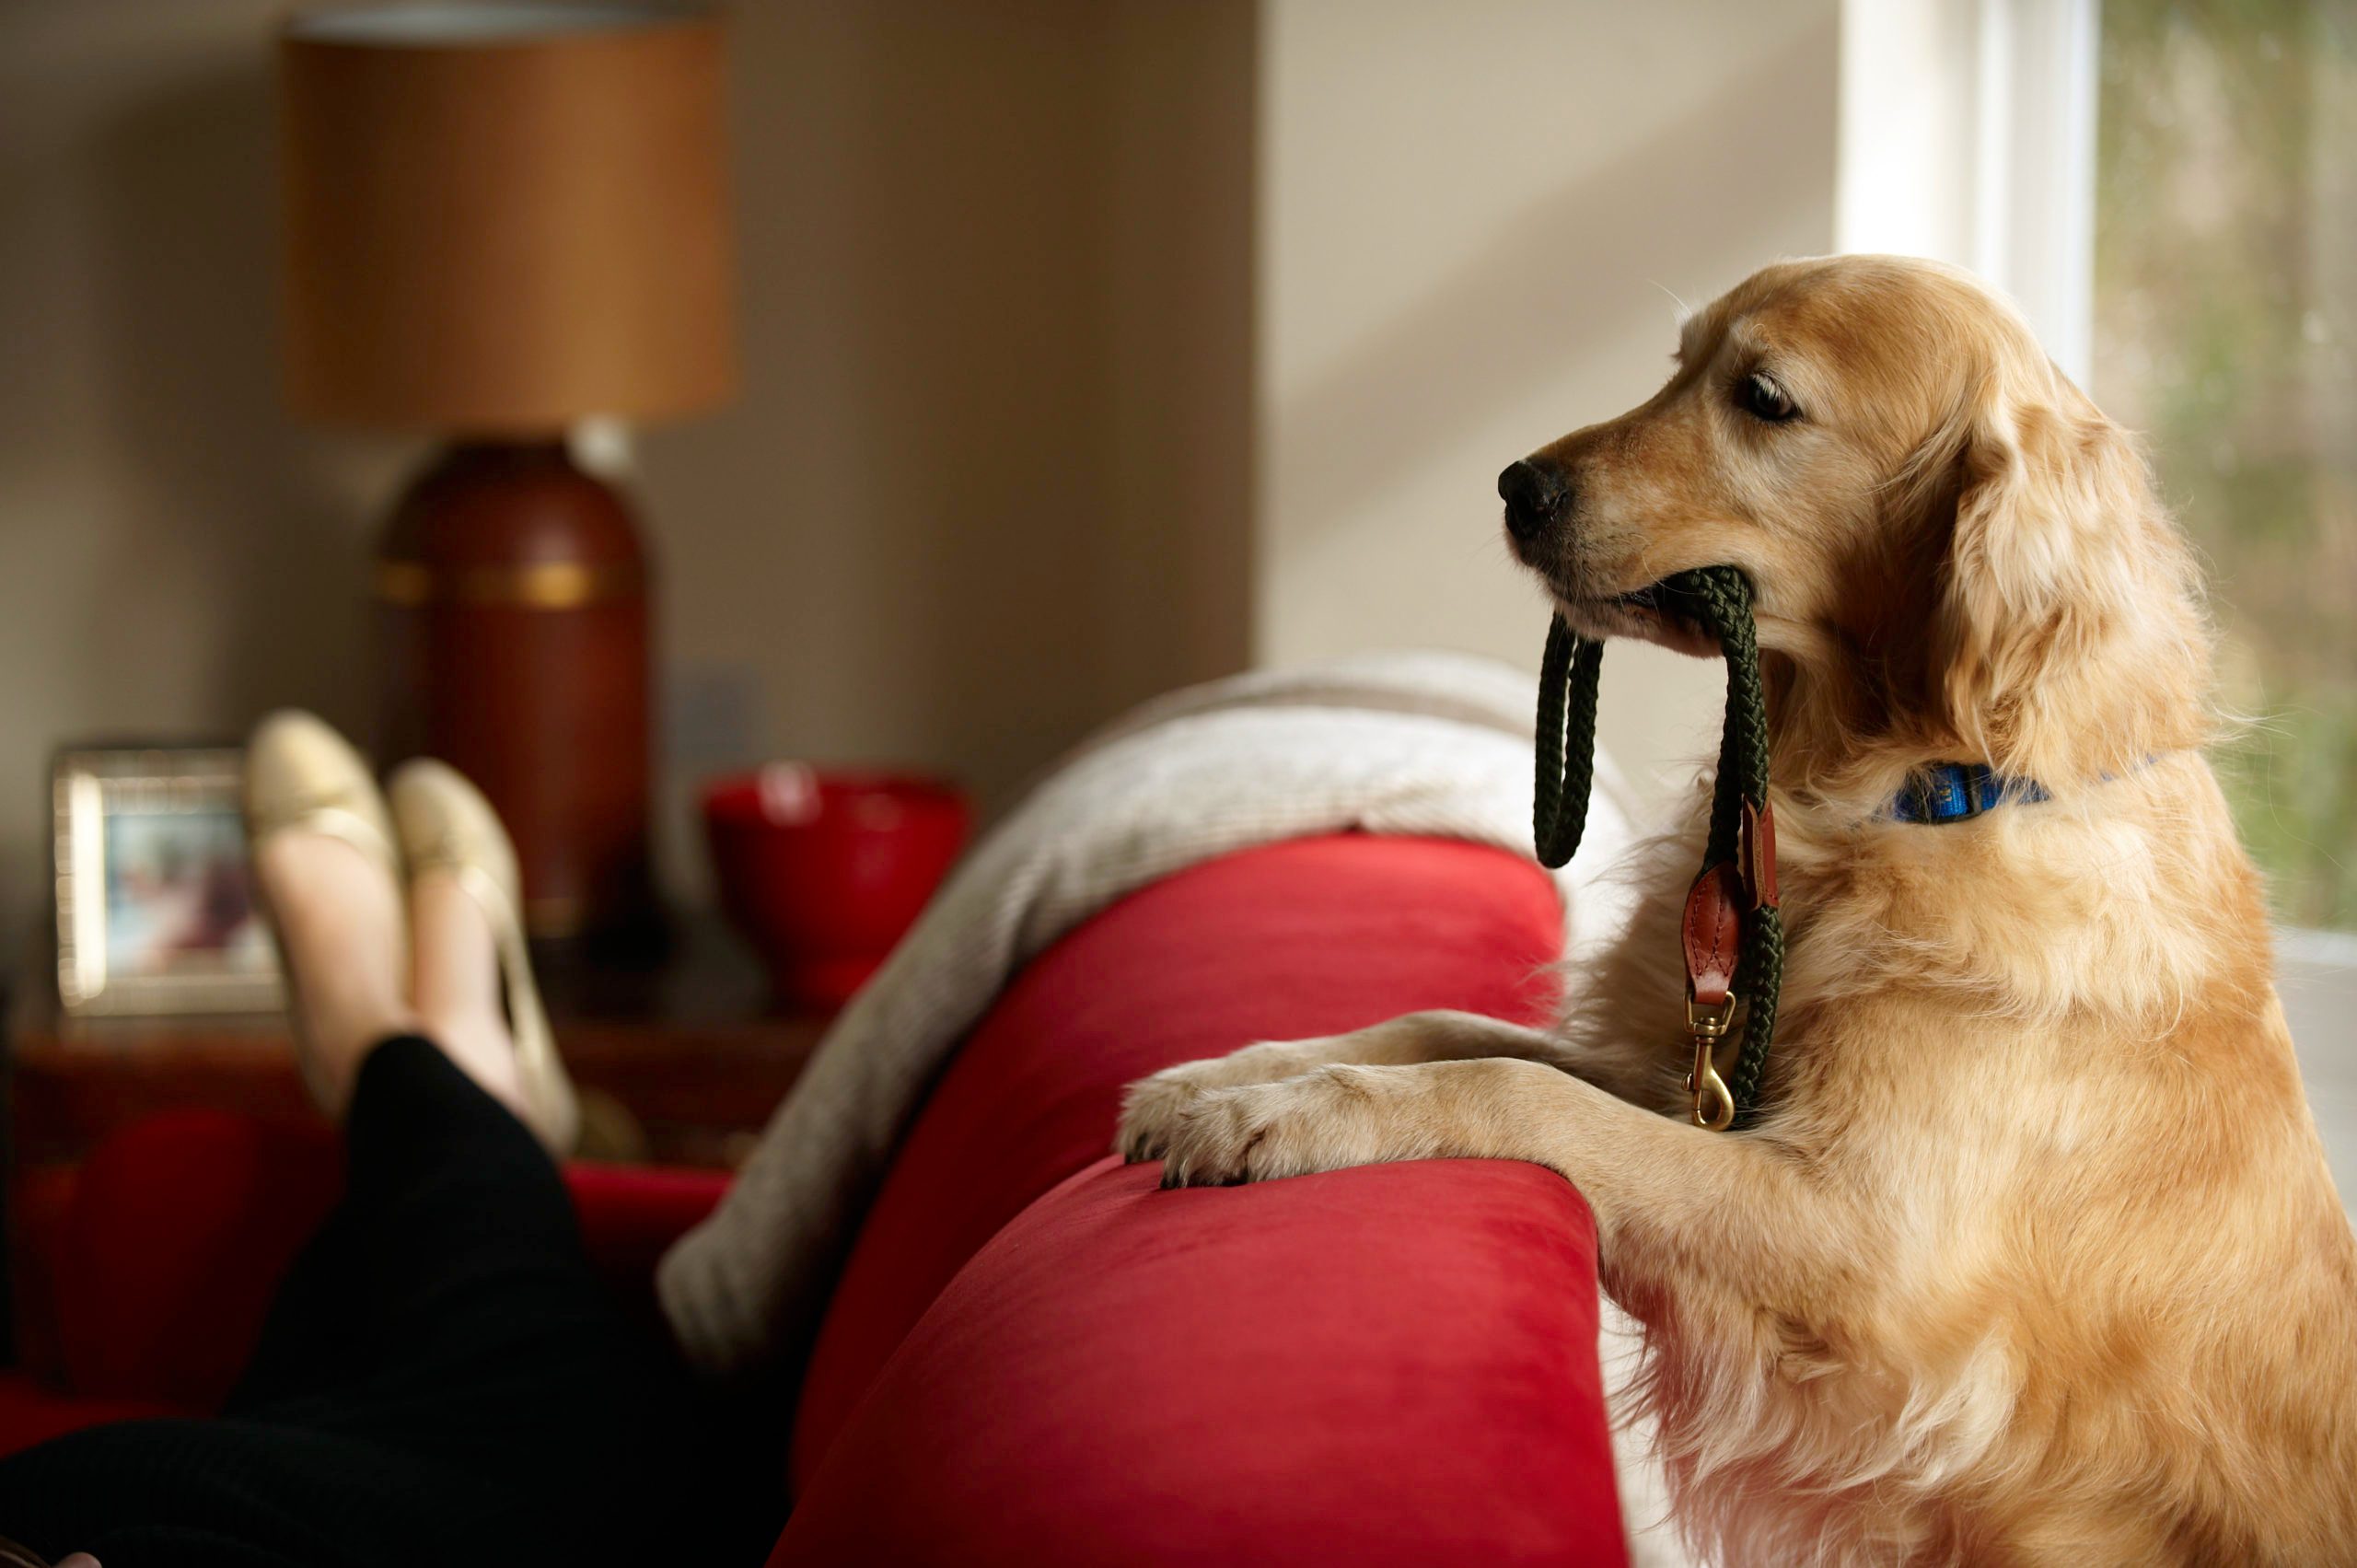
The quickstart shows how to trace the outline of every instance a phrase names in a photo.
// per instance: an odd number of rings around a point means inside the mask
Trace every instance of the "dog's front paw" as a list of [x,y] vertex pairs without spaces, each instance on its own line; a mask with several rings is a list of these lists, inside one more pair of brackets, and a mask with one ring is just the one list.
[[1173,1118],[1162,1148],[1165,1187],[1222,1185],[1299,1175],[1395,1159],[1419,1157],[1423,1151],[1404,1145],[1386,1109],[1394,1098],[1396,1068],[1331,1064],[1286,1081],[1197,1089]]
[[1292,1078],[1317,1064],[1313,1055],[1329,1043],[1323,1040],[1292,1042],[1262,1042],[1247,1046],[1226,1055],[1179,1063],[1132,1083],[1125,1090],[1114,1148],[1125,1160],[1132,1162],[1161,1157],[1182,1117],[1205,1092],[1227,1086],[1265,1083]]
[[1113,1149],[1128,1163],[1162,1157],[1173,1133],[1190,1107],[1217,1081],[1210,1070],[1218,1066],[1216,1060],[1182,1063],[1131,1083],[1124,1093]]

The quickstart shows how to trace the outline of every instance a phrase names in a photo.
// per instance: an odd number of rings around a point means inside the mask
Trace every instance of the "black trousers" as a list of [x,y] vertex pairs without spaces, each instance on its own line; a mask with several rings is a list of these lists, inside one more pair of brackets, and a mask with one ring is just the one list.
[[382,1043],[364,1062],[347,1119],[347,1194],[284,1279],[241,1384],[219,1419],[138,1421],[82,1430],[0,1461],[0,1532],[52,1558],[88,1551],[109,1568],[351,1564],[704,1562],[722,1476],[694,1389],[654,1334],[630,1320],[587,1264],[563,1181],[534,1136],[424,1039]]

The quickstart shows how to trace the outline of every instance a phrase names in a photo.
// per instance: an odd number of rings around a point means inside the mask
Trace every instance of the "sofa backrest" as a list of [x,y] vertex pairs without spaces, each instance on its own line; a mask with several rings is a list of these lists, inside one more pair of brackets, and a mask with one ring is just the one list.
[[1558,1176],[1527,1165],[1453,1160],[1358,1169],[1241,1189],[1162,1192],[1153,1167],[1124,1167],[1107,1155],[1121,1086],[1145,1072],[1261,1040],[1339,1032],[1420,1008],[1457,1008],[1535,1020],[1550,1009],[1563,924],[1552,884],[1527,860],[1465,843],[1345,835],[1247,851],[1170,877],[1109,908],[1032,962],[970,1038],[929,1099],[868,1217],[820,1334],[801,1399],[793,1463],[798,1503],[772,1564],[893,1563],[1620,1562],[1623,1553],[1596,1359],[1596,1296],[1592,1228],[1584,1203]]

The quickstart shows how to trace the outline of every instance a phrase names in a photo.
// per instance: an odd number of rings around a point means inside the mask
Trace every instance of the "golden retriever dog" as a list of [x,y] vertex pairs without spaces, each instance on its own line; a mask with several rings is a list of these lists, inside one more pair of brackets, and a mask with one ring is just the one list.
[[[2207,761],[2212,644],[2192,559],[2131,440],[2053,366],[2013,308],[1963,273],[1907,259],[1845,257],[1770,266],[1686,322],[1669,383],[1640,408],[1544,447],[1505,477],[1512,547],[1578,631],[1718,652],[1643,591],[1676,571],[1729,563],[1750,576],[1768,687],[1786,950],[1781,1019],[1756,1124],[1720,1133],[1690,1123],[1678,917],[1700,857],[1706,797],[1642,856],[1643,913],[1607,958],[1569,979],[1565,1016],[1548,1032],[1457,1014],[1413,1015],[1341,1038],[1260,1045],[1144,1078],[1127,1096],[1117,1147],[1182,1184],[1226,1183],[1433,1156],[1527,1159],[1560,1171],[1593,1206],[1605,1289],[1645,1330],[1641,1409],[1655,1422],[1676,1523],[1691,1548],[1720,1563],[2357,1564],[2357,1242],[2331,1183],[2273,985],[2268,912]],[[1982,762],[2026,788],[1968,821],[1898,820],[1891,803],[1923,768]]]

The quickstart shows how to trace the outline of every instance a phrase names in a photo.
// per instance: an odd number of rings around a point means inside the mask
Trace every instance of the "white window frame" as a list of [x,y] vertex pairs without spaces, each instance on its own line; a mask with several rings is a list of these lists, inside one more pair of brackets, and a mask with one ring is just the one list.
[[2099,0],[1846,0],[1841,11],[1840,129],[1835,209],[1835,249],[1927,256],[1968,267],[2012,296],[2064,372],[2084,383],[2091,364]]
[[[1967,266],[2011,295],[2063,371],[2084,387],[2092,366],[2096,122],[2099,99],[2100,0],[1842,0],[1835,249],[1926,256]],[[2357,935],[2291,929],[2278,932],[2279,988],[2344,1201],[2357,1200]]]

